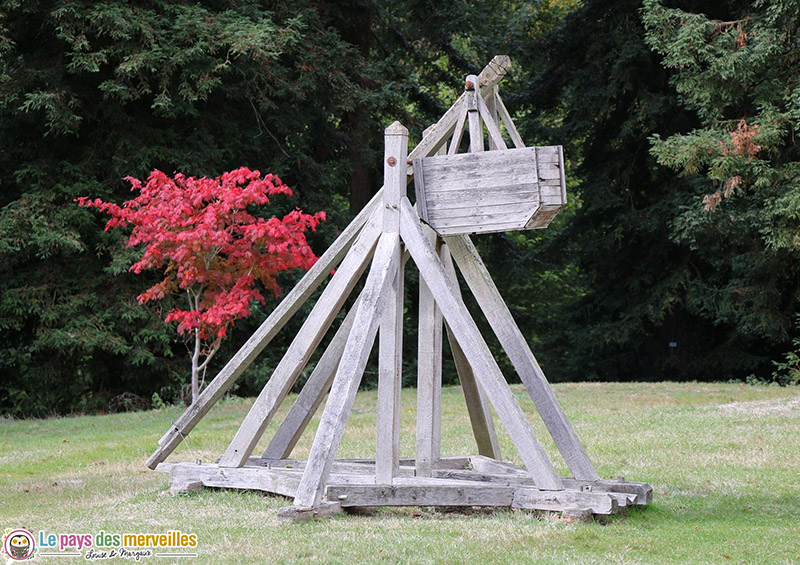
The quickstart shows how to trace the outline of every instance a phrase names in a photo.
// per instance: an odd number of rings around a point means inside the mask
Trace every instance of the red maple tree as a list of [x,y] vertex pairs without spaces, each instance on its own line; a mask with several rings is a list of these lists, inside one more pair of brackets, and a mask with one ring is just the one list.
[[186,293],[187,309],[173,308],[166,317],[165,322],[177,322],[177,332],[190,337],[192,402],[196,400],[203,385],[208,364],[219,348],[229,326],[251,313],[250,305],[254,300],[265,301],[256,284],[260,283],[277,297],[280,291],[276,278],[280,272],[295,268],[309,269],[317,259],[306,241],[305,232],[325,219],[324,211],[311,215],[295,210],[281,219],[255,217],[247,208],[269,205],[269,196],[279,194],[292,195],[291,191],[277,176],[239,168],[214,179],[187,177],[179,173],[172,178],[157,170],[152,172],[145,183],[131,177],[125,178],[140,195],[120,205],[84,197],[76,200],[80,206],[98,209],[112,216],[104,229],[133,227],[127,242],[128,247],[144,245],[143,255],[130,269],[134,274],[151,269],[164,269],[164,279],[140,294],[137,299],[141,305],[173,294]]

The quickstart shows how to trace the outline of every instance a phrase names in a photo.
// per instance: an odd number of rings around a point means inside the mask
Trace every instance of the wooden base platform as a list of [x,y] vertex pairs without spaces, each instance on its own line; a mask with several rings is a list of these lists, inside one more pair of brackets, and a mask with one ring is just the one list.
[[[565,490],[542,490],[536,487],[526,470],[509,463],[482,456],[443,457],[428,477],[415,477],[414,459],[401,459],[399,473],[390,484],[375,484],[375,460],[336,460],[328,481],[323,502],[316,508],[285,507],[280,510],[279,517],[299,519],[340,512],[344,508],[390,506],[437,506],[504,507],[561,512],[571,516],[613,514],[628,506],[649,504],[652,500],[652,488],[645,483],[616,480],[581,481],[570,478],[562,478]],[[170,492],[174,493],[206,487],[258,490],[292,498],[296,496],[306,462],[292,459],[268,459],[251,457],[242,468],[221,467],[217,464],[187,463],[162,463],[157,470],[170,473]]]

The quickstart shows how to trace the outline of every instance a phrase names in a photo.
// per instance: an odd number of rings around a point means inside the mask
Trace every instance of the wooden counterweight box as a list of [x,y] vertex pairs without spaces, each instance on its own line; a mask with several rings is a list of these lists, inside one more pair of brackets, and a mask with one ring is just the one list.
[[562,146],[544,146],[437,156],[413,160],[413,166],[417,205],[420,217],[441,235],[484,233],[545,228],[566,203],[563,155]]

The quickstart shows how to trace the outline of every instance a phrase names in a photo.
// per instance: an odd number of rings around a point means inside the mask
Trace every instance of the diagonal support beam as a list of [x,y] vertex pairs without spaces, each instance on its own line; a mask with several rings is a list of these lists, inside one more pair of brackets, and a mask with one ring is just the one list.
[[355,317],[354,323],[325,407],[293,505],[302,508],[312,508],[320,505],[327,480],[369,356],[381,318],[380,314],[400,263],[400,239],[397,233],[389,232],[381,235]]
[[330,387],[334,377],[352,327],[358,305],[359,298],[348,313],[320,358],[300,393],[264,452],[263,457],[267,459],[284,459],[290,456],[299,439],[317,410]]
[[378,213],[370,221],[341,264],[318,300],[273,373],[254,403],[229,446],[219,461],[220,467],[240,467],[246,462],[273,416],[324,335],[367,266],[380,231],[382,214]]
[[468,235],[444,237],[453,256],[486,318],[509,357],[574,477],[581,480],[596,480],[600,478],[554,394],[545,376],[493,281]]
[[440,308],[458,342],[517,449],[537,487],[546,490],[563,490],[563,484],[511,391],[490,351],[453,284],[435,250],[426,237],[419,218],[406,197],[401,200],[401,236]]
[[[457,341],[453,336],[450,327],[446,325],[448,339],[466,403],[473,433],[478,447],[478,454],[500,460],[501,455],[489,404],[481,387],[478,383],[470,365]],[[456,273],[448,245],[444,243],[439,253],[449,278],[457,289],[458,285]]]

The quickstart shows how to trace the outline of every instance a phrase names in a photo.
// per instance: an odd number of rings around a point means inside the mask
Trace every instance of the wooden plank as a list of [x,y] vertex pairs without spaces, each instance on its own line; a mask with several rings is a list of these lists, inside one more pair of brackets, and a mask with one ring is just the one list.
[[511,507],[516,508],[555,511],[562,511],[569,508],[582,508],[589,509],[594,514],[612,514],[616,512],[619,506],[616,498],[606,493],[581,492],[572,490],[554,491],[544,491],[536,489],[519,488],[515,491]]
[[520,377],[570,470],[577,479],[597,480],[599,477],[567,417],[565,415],[534,356],[501,296],[480,256],[469,238],[465,236],[445,238],[456,262],[485,316]]
[[391,484],[394,476],[398,473],[399,461],[400,400],[402,381],[402,353],[404,273],[402,263],[402,246],[399,241],[399,205],[401,194],[405,196],[406,182],[405,167],[396,166],[407,162],[408,130],[396,122],[385,131],[384,178],[385,194],[384,231],[397,234],[396,256],[391,260],[398,264],[387,294],[384,310],[380,313],[379,370],[377,400],[377,427],[375,481],[381,484]]
[[249,457],[267,426],[339,311],[365,269],[372,254],[382,222],[382,215],[377,215],[370,221],[343,261],[319,298],[270,378],[257,398],[219,462],[222,467],[241,467]]
[[[488,230],[496,230],[499,226],[508,229],[523,229],[531,216],[531,212],[539,209],[538,199],[536,203],[519,203],[522,209],[506,213],[485,213],[481,210],[476,210],[471,214],[441,218],[436,218],[435,223],[431,220],[430,225],[441,234],[445,230],[453,234],[453,228],[465,229],[472,233],[481,233]],[[517,226],[515,228],[505,226]]]
[[[442,216],[451,210],[482,208],[490,208],[496,206],[510,206],[517,203],[521,200],[533,200],[541,194],[540,184],[532,184],[530,188],[525,188],[523,184],[515,191],[510,189],[506,190],[499,186],[496,190],[486,191],[476,194],[474,189],[455,190],[446,192],[438,192],[434,194],[434,199],[427,203],[428,207],[438,215]],[[548,186],[549,191],[558,187]]]
[[248,467],[238,468],[221,468],[217,465],[211,464],[200,465],[189,463],[177,463],[170,471],[170,483],[175,483],[188,480],[199,481],[206,487],[229,488],[256,490],[292,497],[296,495],[300,479],[299,475],[293,476],[280,471],[273,471],[268,469]]
[[505,126],[510,138],[514,144],[516,148],[526,147],[507,109],[499,95],[496,93],[495,98],[496,107],[500,118]]
[[[446,325],[448,339],[463,392],[474,437],[480,454],[485,456],[499,459],[501,455],[489,404],[482,389],[478,383],[466,358],[457,341],[453,338],[451,329]],[[449,250],[443,243],[439,254],[448,276],[454,287],[458,289],[458,281]],[[459,291],[459,299],[461,299],[460,290]]]
[[377,194],[370,202],[342,232],[328,249],[278,305],[262,324],[201,393],[197,400],[190,405],[158,442],[159,446],[146,462],[147,466],[152,469],[167,458],[203,417],[228,390],[318,287],[329,275],[331,270],[345,255],[369,218],[376,209],[381,199]]
[[572,478],[564,478],[563,481],[567,489],[580,490],[587,486],[591,487],[592,492],[604,492],[612,494],[626,494],[634,497],[632,504],[641,505],[646,505],[652,503],[653,489],[649,484],[640,482],[626,481],[601,480],[593,481],[583,481]]
[[[416,472],[417,476],[426,477],[430,476],[432,468],[438,463],[441,447],[441,392],[442,370],[442,314],[424,280],[420,277],[419,282],[418,350],[417,373]],[[428,230],[428,236],[437,249],[440,241],[435,232]]]
[[[433,211],[439,220],[446,220],[458,218],[466,218],[488,216],[492,216],[518,214],[521,198],[514,202],[494,203],[477,207],[453,206],[443,207]],[[531,199],[525,198],[526,203],[521,206],[526,206],[531,205],[536,206],[535,202],[538,201],[538,194],[531,194]]]
[[354,506],[362,506],[366,507],[383,506],[475,506],[500,507],[511,506],[514,496],[514,487],[479,485],[449,485],[445,486],[411,485],[330,485],[327,491],[327,500],[338,500],[343,507]]
[[316,507],[320,504],[327,479],[358,389],[369,354],[375,339],[380,318],[380,312],[399,265],[400,255],[396,250],[400,245],[398,234],[389,232],[382,234],[377,245],[373,262],[363,290],[352,329],[333,383],[294,503],[297,507]]
[[[427,157],[422,162],[425,168],[425,180],[426,190],[433,183],[435,191],[462,190],[474,185],[492,187],[501,186],[536,185],[540,181],[536,169],[536,147],[483,152],[478,155],[467,153],[452,155]],[[548,163],[549,170],[558,169],[557,163]]]
[[512,393],[490,351],[462,300],[458,296],[459,291],[450,280],[442,263],[424,232],[419,218],[406,197],[401,202],[401,235],[412,257],[419,269],[421,277],[425,280],[475,374],[521,456],[536,485],[543,489],[554,490],[563,488],[561,481]]
[[494,224],[481,225],[477,225],[470,223],[464,223],[461,225],[457,225],[442,227],[437,226],[435,229],[441,236],[448,236],[464,234],[485,233],[498,233],[526,229],[527,224],[517,221],[512,222],[506,222]]
[[289,457],[299,439],[321,403],[330,387],[337,369],[354,320],[358,299],[346,316],[312,372],[297,398],[274,435],[264,453],[263,457],[269,459],[283,459]]

